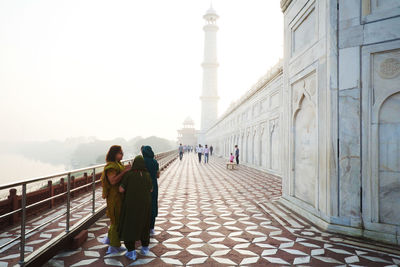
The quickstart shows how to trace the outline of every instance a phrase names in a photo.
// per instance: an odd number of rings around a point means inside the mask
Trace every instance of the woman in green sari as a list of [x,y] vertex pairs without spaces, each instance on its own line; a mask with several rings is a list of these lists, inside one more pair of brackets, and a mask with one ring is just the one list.
[[135,241],[140,240],[142,245],[141,252],[144,256],[149,252],[151,208],[151,202],[152,180],[148,171],[146,168],[145,162],[142,156],[137,156],[134,160],[131,170],[124,175],[119,188],[120,192],[125,194],[122,205],[120,222],[118,229],[120,239],[123,240],[128,252],[124,255],[132,260],[136,260]]
[[106,254],[111,254],[120,252],[126,249],[121,247],[121,243],[118,234],[117,229],[119,222],[121,208],[123,195],[119,191],[119,186],[123,175],[130,170],[130,166],[123,166],[121,162],[123,156],[123,152],[121,146],[114,145],[110,147],[106,157],[106,165],[102,174],[101,179],[102,186],[103,190],[102,192],[102,196],[107,202],[106,214],[110,219],[110,226],[108,232],[108,236],[102,242],[109,245]]

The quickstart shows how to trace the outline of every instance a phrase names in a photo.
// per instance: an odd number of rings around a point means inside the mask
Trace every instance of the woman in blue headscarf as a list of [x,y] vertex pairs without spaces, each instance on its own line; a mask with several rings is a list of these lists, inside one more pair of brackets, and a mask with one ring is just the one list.
[[151,214],[150,231],[150,235],[154,235],[155,218],[157,217],[158,213],[158,184],[157,179],[158,179],[160,175],[159,166],[158,162],[155,160],[154,156],[154,152],[153,152],[151,147],[149,146],[143,146],[141,149],[143,157],[144,157],[145,164],[147,169],[150,174],[152,180],[153,190],[151,194],[152,196]]

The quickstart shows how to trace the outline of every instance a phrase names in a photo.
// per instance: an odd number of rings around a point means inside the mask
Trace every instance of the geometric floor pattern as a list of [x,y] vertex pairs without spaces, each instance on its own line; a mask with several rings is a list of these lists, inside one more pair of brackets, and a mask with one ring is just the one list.
[[107,246],[99,242],[106,233],[109,222],[108,218],[104,217],[90,227],[88,239],[80,249],[62,251],[48,262],[45,266],[134,266],[138,265],[159,266],[326,266],[400,266],[399,248],[372,243],[358,239],[320,231],[298,215],[292,213],[276,201],[281,196],[281,179],[241,165],[237,170],[226,170],[224,160],[212,156],[208,164],[199,164],[194,154],[185,154],[182,161],[176,160],[162,173],[159,182],[159,215],[156,221],[156,234],[151,238],[150,253],[146,256],[138,255],[138,259],[132,262],[124,257],[123,254],[105,256]]
[[[64,204],[56,207],[40,215],[28,219],[26,223],[26,232],[52,219],[52,222],[37,229],[26,235],[25,256],[26,257],[33,252],[48,242],[53,238],[64,232],[66,228],[66,216],[62,216],[61,218],[55,219],[55,218],[66,212],[66,205]],[[88,192],[71,200],[71,208],[81,206],[72,212],[70,218],[70,227],[80,220],[84,217],[92,213],[92,192]],[[0,250],[0,267],[13,266],[18,263],[20,256],[20,245],[19,240],[11,243]],[[2,229],[0,233],[0,245],[5,244],[20,235],[20,226],[19,224],[6,229]],[[97,209],[105,203],[101,196],[101,189],[97,188],[95,196],[95,208]]]

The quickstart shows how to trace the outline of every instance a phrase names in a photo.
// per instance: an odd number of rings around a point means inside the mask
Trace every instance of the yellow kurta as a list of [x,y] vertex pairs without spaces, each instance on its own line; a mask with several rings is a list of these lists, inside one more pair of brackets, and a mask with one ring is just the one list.
[[119,222],[122,203],[123,195],[119,192],[119,188],[120,182],[116,184],[112,185],[108,180],[107,175],[117,175],[125,169],[125,168],[121,163],[117,162],[108,162],[104,169],[101,179],[103,190],[102,198],[106,198],[107,205],[106,212],[107,217],[109,217],[111,222],[110,227],[108,232],[108,236],[110,240],[110,245],[116,247],[120,247],[120,241],[118,237],[117,228]]

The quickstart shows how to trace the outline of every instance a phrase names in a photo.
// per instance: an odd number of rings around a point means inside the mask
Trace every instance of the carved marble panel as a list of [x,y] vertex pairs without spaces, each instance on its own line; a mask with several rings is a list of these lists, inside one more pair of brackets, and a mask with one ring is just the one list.
[[293,94],[298,93],[293,99],[295,107],[295,112],[293,118],[294,130],[293,134],[294,148],[294,193],[296,197],[314,206],[315,204],[315,191],[317,176],[318,161],[317,154],[318,149],[317,136],[316,112],[315,97],[316,87],[315,89],[315,72],[307,77],[295,83],[292,88]]
[[400,91],[387,99],[382,105],[379,116],[379,218],[380,222],[391,224],[400,225],[400,214],[398,210],[400,203]]
[[300,51],[309,46],[314,42],[316,38],[317,28],[317,21],[315,8],[313,5],[300,19],[292,29],[292,54]]
[[250,150],[250,133],[248,132],[246,132],[246,137],[245,135],[246,141],[245,154],[244,161],[248,163],[249,163],[250,155],[251,157]]
[[252,135],[252,142],[251,153],[250,151],[251,155],[251,164],[256,164],[258,160],[258,156],[257,158],[258,153],[257,142],[256,144],[257,140],[257,135],[255,130],[254,133]]
[[274,93],[270,96],[270,107],[271,109],[275,109],[275,108],[279,107],[280,103],[279,99],[280,95],[279,96],[279,91]]
[[270,156],[271,154],[270,161],[270,167],[272,170],[279,171],[280,169],[280,144],[279,123],[279,119],[277,118],[275,119],[270,121]]
[[257,117],[258,113],[258,102],[254,104],[252,108],[252,115],[253,119],[255,117]]
[[371,0],[371,12],[374,13],[378,11],[382,11],[395,8],[398,7],[400,7],[400,1],[398,0]]
[[265,168],[267,164],[267,154],[268,150],[267,141],[267,134],[265,134],[269,131],[265,129],[265,125],[264,124],[261,126],[260,139],[260,163],[261,167]]
[[396,58],[391,57],[385,59],[380,63],[378,73],[381,78],[386,79],[391,79],[396,77],[400,75],[400,60]]

